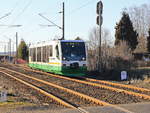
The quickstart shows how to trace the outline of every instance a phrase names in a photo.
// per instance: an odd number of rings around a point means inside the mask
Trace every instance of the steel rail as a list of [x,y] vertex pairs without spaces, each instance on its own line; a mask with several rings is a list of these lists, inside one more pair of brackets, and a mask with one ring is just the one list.
[[27,82],[25,82],[25,81],[13,76],[13,75],[7,73],[2,71],[0,71],[0,73],[2,73],[16,80],[17,81],[18,81],[23,84],[28,86],[29,87],[30,87],[34,89],[44,95],[52,99],[60,104],[69,108],[76,109],[80,112],[83,113],[90,113],[84,109],[80,107],[75,107],[77,106],[72,105],[69,103],[51,94],[33,85]]
[[[139,91],[144,92],[150,92],[150,90],[145,88],[136,87],[132,85],[128,85],[116,83],[111,82],[102,80],[98,80],[89,78],[81,77],[84,78],[84,79],[89,81],[92,82],[97,82],[102,83],[108,85],[116,86],[130,89]],[[20,67],[26,68],[31,69],[26,66],[21,66],[20,64]],[[148,82],[150,82],[149,80]]]
[[67,88],[65,88],[61,86],[48,82],[40,79],[38,79],[29,75],[18,72],[8,69],[0,67],[0,69],[4,69],[8,71],[13,72],[28,78],[31,79],[32,79],[45,84],[51,86],[65,91],[74,95],[76,95],[80,97],[93,102],[97,104],[98,105],[104,106],[109,105],[108,103],[104,102],[92,97],[86,95],[72,90]]
[[72,108],[76,108],[74,106],[68,103],[53,95],[35,86],[29,83],[25,82],[25,81],[13,76],[12,75],[2,71],[0,71],[0,73],[2,73],[16,80],[17,81],[21,82],[21,83],[30,87],[36,90],[46,96],[54,100],[60,104],[67,107]]
[[[108,106],[119,110],[123,111],[127,113],[134,113],[130,111],[121,107],[111,104],[105,102],[100,100],[93,97],[88,96],[84,94],[74,91],[70,89],[66,88],[63,87],[49,82],[38,79],[22,73],[11,70],[6,68],[0,67],[2,69],[10,71],[21,75],[26,77],[40,82],[50,86],[54,86],[53,87],[61,89],[69,93],[73,93],[71,94],[76,95],[82,98],[93,102],[98,105],[103,106]],[[84,112],[85,110],[79,107],[75,108],[78,109],[80,111]],[[2,72],[1,70],[0,72]]]
[[89,81],[102,83],[105,84],[115,86],[122,87],[135,90],[145,92],[150,92],[150,90],[145,88],[141,88],[130,85],[121,84],[117,83],[110,82],[102,80],[98,80],[89,78],[84,78],[83,76],[84,79]]
[[80,83],[89,85],[102,88],[105,89],[117,92],[121,92],[126,94],[138,97],[143,99],[147,99],[150,100],[150,96],[145,94],[135,93],[137,92],[128,91],[123,89],[115,88],[108,86],[95,83],[85,81],[69,78],[64,76],[60,76],[55,74],[52,74],[44,72],[31,69],[27,69],[27,70],[31,70],[31,71],[40,73],[55,77],[68,80]]

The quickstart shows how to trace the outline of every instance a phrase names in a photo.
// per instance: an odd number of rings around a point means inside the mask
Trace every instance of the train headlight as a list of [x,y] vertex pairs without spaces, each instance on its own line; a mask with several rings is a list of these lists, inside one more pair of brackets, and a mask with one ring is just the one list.
[[63,60],[66,60],[65,56],[64,58],[63,56]]
[[83,57],[82,60],[85,61],[85,57]]

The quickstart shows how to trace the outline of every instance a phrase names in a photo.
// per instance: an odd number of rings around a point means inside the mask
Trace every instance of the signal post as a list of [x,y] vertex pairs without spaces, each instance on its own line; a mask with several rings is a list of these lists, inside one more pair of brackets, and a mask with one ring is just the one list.
[[103,21],[102,12],[103,14],[103,5],[102,1],[99,1],[97,4],[97,5],[96,9],[97,7],[96,11],[97,15],[96,22],[96,24],[99,25],[99,45],[98,58],[98,71],[101,72],[102,70],[102,57],[101,52],[102,54],[101,47],[101,28]]

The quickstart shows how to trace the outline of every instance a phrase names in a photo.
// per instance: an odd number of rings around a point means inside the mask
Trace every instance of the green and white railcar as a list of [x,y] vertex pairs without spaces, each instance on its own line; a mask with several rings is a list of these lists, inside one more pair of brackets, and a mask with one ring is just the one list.
[[41,42],[36,44],[30,45],[29,50],[29,65],[30,67],[40,69],[49,72],[53,72],[53,73],[65,75],[70,76],[84,76],[87,69],[86,53],[86,49],[85,42],[81,40],[53,40],[55,41]]

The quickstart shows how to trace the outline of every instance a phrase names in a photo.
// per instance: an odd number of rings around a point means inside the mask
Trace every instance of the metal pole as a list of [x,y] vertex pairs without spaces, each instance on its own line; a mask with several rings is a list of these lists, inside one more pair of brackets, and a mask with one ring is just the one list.
[[17,65],[18,53],[18,33],[16,31],[16,63]]
[[11,55],[12,57],[11,52],[11,47],[12,49],[11,44],[11,38],[10,40],[10,63],[11,61]]
[[62,22],[63,20],[62,27],[62,33],[63,31],[62,36],[62,40],[65,40],[65,5],[63,1],[63,15]]
[[8,60],[7,60],[9,63],[10,56],[9,55],[9,40],[7,44],[8,44],[7,46],[7,50]]
[[9,44],[8,42],[9,48],[9,62],[11,62],[11,39],[9,39]]
[[4,63],[6,60],[6,44],[4,47]]
[[[98,67],[100,73],[102,70],[102,57],[101,52],[102,54],[101,47],[101,27],[102,23],[100,22],[102,22],[101,18],[102,20],[101,15],[102,15],[100,11],[99,12],[99,66],[98,64],[99,68]],[[99,8],[100,10],[100,6],[99,4]]]

